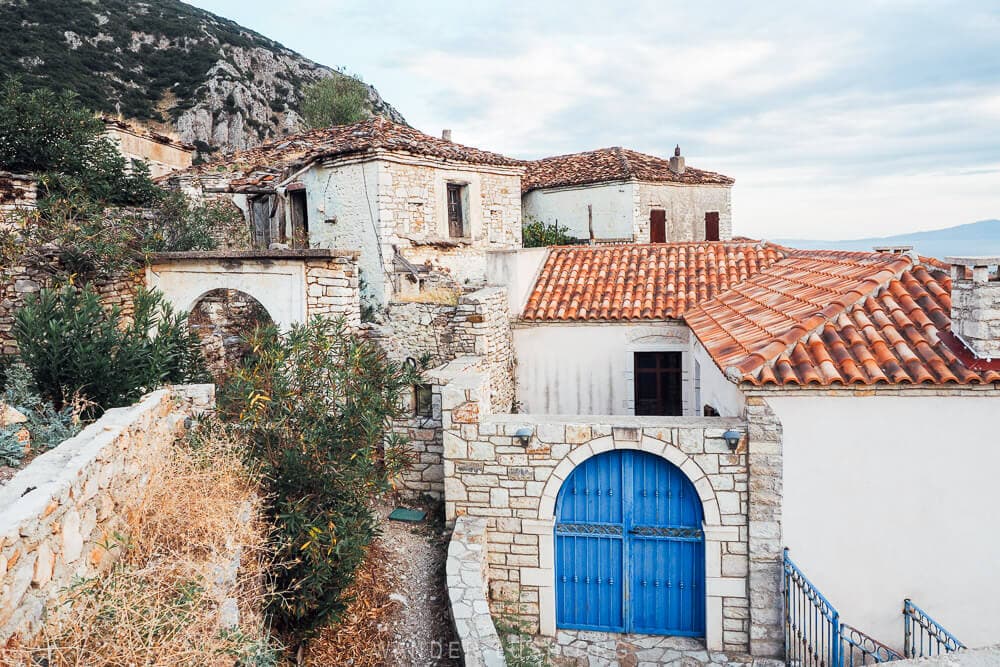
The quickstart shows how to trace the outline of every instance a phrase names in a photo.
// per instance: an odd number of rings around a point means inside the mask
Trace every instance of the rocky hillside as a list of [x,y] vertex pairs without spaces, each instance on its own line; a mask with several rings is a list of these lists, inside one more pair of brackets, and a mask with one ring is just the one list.
[[[18,75],[27,86],[75,90],[89,107],[146,122],[153,129],[174,131],[184,140],[195,144],[203,155],[214,150],[228,151],[257,145],[265,139],[300,129],[299,106],[303,87],[322,78],[345,75],[313,62],[275,42],[226,19],[175,0],[150,0],[146,2],[111,0],[0,0],[0,79]],[[402,116],[369,86],[371,110],[402,123]]]

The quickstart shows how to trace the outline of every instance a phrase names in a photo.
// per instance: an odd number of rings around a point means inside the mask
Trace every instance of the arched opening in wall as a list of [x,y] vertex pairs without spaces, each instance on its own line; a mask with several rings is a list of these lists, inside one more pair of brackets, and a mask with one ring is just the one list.
[[655,454],[630,450],[615,450],[595,455],[577,466],[561,486],[556,503],[555,544],[556,626],[564,629],[704,637],[706,628],[705,545],[702,504],[695,486],[677,466]]
[[202,295],[191,310],[188,320],[190,329],[199,336],[203,353],[210,372],[217,383],[223,380],[250,350],[244,338],[259,326],[272,324],[273,320],[262,304],[249,294],[233,289],[214,289]]

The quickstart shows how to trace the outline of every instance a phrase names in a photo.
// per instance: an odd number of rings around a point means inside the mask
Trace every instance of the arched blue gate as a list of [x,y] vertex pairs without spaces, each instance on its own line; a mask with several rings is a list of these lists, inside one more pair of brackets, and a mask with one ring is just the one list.
[[561,487],[556,507],[556,583],[557,625],[561,628],[691,636],[705,635],[704,550],[701,502],[692,484],[678,468],[662,458],[644,452],[615,450],[592,457],[576,468]]

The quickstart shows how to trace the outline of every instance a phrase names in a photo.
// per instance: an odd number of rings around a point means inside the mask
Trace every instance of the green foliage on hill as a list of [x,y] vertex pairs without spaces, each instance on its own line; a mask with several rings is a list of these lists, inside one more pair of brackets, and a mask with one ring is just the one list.
[[276,50],[281,46],[232,22],[175,0],[135,3],[124,0],[105,0],[95,3],[67,0],[0,0],[0,77],[20,75],[29,89],[44,87],[77,92],[85,105],[102,111],[119,112],[128,117],[162,120],[154,105],[168,92],[177,97],[177,110],[192,107],[209,70],[225,53],[226,47],[260,47]]
[[354,76],[347,76],[324,79],[304,88],[304,98],[302,104],[302,114],[308,127],[316,128],[355,123],[365,119],[369,114],[367,109],[368,91],[360,79]]

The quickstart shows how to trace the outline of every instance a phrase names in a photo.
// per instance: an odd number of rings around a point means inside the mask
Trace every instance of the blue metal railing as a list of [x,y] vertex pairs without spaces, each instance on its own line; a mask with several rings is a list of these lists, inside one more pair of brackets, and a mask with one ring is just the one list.
[[794,563],[785,548],[783,562],[783,588],[785,619],[784,623],[786,656],[786,664],[804,667],[850,667],[888,662],[911,657],[919,657],[964,649],[965,645],[908,599],[904,600],[904,650],[902,654],[854,627],[841,621],[840,614]]
[[966,648],[964,644],[920,608],[908,598],[904,600],[903,614],[904,618],[904,655],[910,658],[937,655]]

